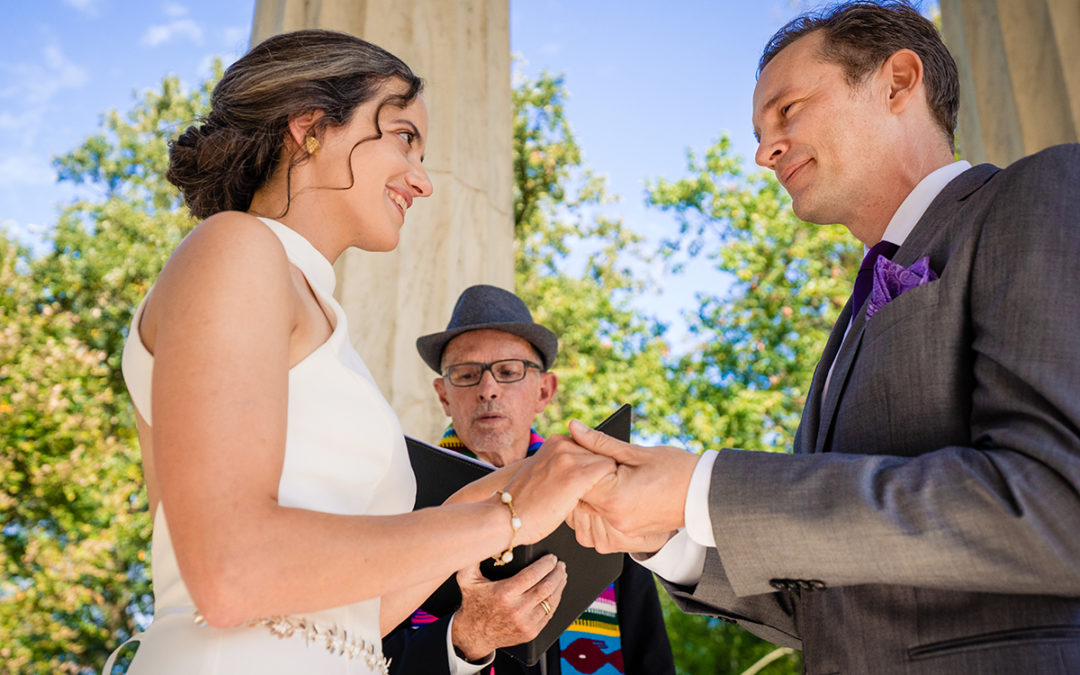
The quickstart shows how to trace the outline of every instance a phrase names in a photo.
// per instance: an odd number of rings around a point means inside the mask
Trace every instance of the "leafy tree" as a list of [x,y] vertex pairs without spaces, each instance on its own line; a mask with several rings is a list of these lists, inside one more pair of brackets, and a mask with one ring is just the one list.
[[800,655],[789,648],[780,648],[755,636],[738,626],[726,623],[717,618],[683,613],[666,593],[662,591],[661,600],[668,633],[676,660],[676,671],[681,675],[698,675],[705,673],[749,675],[759,671],[766,675],[798,674],[802,672]]
[[[732,154],[726,135],[706,150],[703,158],[689,152],[687,176],[673,181],[658,179],[649,185],[650,204],[673,214],[679,223],[679,236],[664,243],[664,255],[676,263],[704,255],[731,281],[724,294],[698,293],[696,312],[685,316],[695,345],[677,363],[677,413],[688,444],[700,448],[732,447],[758,450],[789,451],[815,367],[832,325],[851,291],[851,282],[862,254],[859,245],[843,228],[808,225],[794,217],[788,196],[770,172],[745,173],[742,159]],[[666,617],[673,640],[679,640],[686,672],[800,672],[801,656],[774,647],[734,625],[667,612]]]
[[653,319],[639,315],[628,303],[632,295],[646,290],[644,284],[634,279],[631,266],[647,261],[639,238],[618,219],[603,216],[603,208],[611,203],[603,180],[586,167],[563,107],[567,94],[562,78],[545,73],[534,79],[525,79],[513,90],[515,288],[538,320],[559,335],[560,353],[554,369],[560,377],[559,395],[544,414],[541,425],[565,433],[565,422],[572,417],[596,424],[617,404],[629,403],[635,408],[637,432],[674,436],[678,429],[673,425],[663,326]]
[[[521,83],[514,92],[515,252],[517,291],[539,320],[560,336],[560,355],[554,370],[560,375],[560,398],[548,408],[547,419],[559,425],[573,415],[585,421],[598,421],[598,412],[624,400],[635,406],[637,433],[690,442],[698,427],[683,429],[678,409],[690,396],[682,381],[697,374],[684,371],[700,364],[672,361],[659,323],[634,311],[628,304],[629,297],[648,289],[633,277],[632,265],[650,260],[641,250],[641,239],[618,220],[596,215],[598,207],[609,203],[602,180],[587,170],[564,111],[565,87],[562,78],[545,75]],[[715,618],[684,614],[661,589],[661,602],[678,672],[688,675],[704,673],[743,673],[759,662],[765,673],[795,673],[801,669],[799,657]],[[572,255],[583,248],[592,251],[583,263]],[[580,265],[585,272],[576,274],[574,264]]]
[[742,159],[731,154],[730,141],[725,135],[699,158],[690,152],[687,177],[674,181],[659,179],[649,185],[649,203],[674,214],[680,226],[679,237],[666,243],[666,254],[676,261],[681,256],[706,256],[732,281],[725,294],[698,293],[696,314],[686,316],[697,347],[681,358],[678,369],[681,374],[678,411],[683,428],[693,443],[706,448],[735,447],[758,450],[789,450],[815,367],[832,326],[851,291],[851,283],[862,255],[859,245],[843,227],[807,225],[793,215],[789,197],[770,172],[744,173]]
[[115,630],[126,624],[125,609],[139,590],[129,582],[143,574],[131,535],[144,540],[148,533],[133,511],[139,503],[137,472],[125,456],[129,436],[115,433],[116,396],[108,385],[104,354],[77,338],[79,317],[42,298],[42,291],[25,270],[26,254],[9,241],[0,241],[0,384],[0,435],[6,440],[0,455],[0,516],[3,522],[0,557],[0,633],[5,636],[0,652],[4,672],[77,672],[96,661],[103,646],[113,640]]
[[148,562],[150,527],[132,409],[120,372],[121,349],[133,311],[173,249],[194,224],[175,190],[163,180],[167,159],[167,140],[205,110],[214,77],[193,93],[182,90],[176,77],[163,80],[160,90],[147,92],[125,119],[115,112],[105,115],[102,132],[89,137],[78,149],[56,161],[60,179],[83,185],[93,196],[66,207],[49,239],[52,251],[35,259],[8,242],[0,242],[0,306],[4,329],[0,339],[0,433],[8,440],[0,457],[0,517],[3,523],[0,595],[0,631],[6,638],[0,652],[7,673],[99,672],[110,650],[138,627],[144,627],[152,610]]

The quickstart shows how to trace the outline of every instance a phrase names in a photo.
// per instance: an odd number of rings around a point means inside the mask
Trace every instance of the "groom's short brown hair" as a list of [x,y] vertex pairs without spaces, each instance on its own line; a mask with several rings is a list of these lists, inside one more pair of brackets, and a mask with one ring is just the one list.
[[952,149],[959,104],[959,87],[956,63],[944,44],[936,27],[907,2],[898,0],[878,4],[864,1],[844,3],[796,17],[774,34],[765,47],[758,66],[758,75],[777,54],[796,40],[812,32],[821,31],[822,37],[821,55],[826,61],[839,64],[843,68],[849,85],[855,87],[862,83],[865,77],[878,68],[894,53],[902,49],[909,49],[918,54],[924,65],[924,79],[930,111]]

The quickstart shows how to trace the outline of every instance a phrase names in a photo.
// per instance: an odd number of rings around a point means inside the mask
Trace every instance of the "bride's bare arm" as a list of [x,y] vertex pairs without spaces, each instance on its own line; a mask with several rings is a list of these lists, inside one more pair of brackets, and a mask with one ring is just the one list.
[[[211,625],[229,626],[262,616],[305,612],[351,603],[412,587],[416,595],[464,566],[505,549],[511,534],[507,509],[493,498],[484,502],[455,504],[396,516],[344,516],[278,506],[276,493],[284,461],[288,374],[293,336],[298,327],[295,295],[286,258],[274,234],[248,216],[234,213],[217,215],[199,227],[177,250],[160,277],[144,317],[144,340],[154,355],[152,448],[157,484],[154,489],[164,504],[180,571],[200,611]],[[567,456],[553,458],[548,469],[520,484],[519,508],[527,525],[517,541],[536,540],[568,514],[580,494],[610,469],[610,459]],[[558,471],[568,474],[560,480],[551,479]]]
[[[484,477],[464,486],[448,498],[438,512],[458,505],[484,502],[491,503],[494,491],[504,489],[512,494],[515,507],[522,506],[524,502],[537,500],[525,484],[540,477],[554,457],[549,451],[543,451],[534,458],[519,460],[497,469]],[[413,612],[449,575],[442,575],[412,587],[391,592],[381,598],[381,627],[384,635],[391,631]],[[534,535],[520,531],[516,543],[525,543],[525,537],[531,537],[530,542],[548,533],[539,531]],[[509,546],[509,541],[495,552],[502,553]],[[503,505],[504,518],[509,519],[509,510]],[[531,513],[537,509],[527,509]],[[574,504],[567,502],[572,508]]]

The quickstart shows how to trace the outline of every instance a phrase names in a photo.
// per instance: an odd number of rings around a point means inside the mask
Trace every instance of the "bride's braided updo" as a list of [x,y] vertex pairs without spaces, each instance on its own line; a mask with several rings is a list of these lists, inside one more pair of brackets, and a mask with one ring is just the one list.
[[420,93],[422,82],[405,63],[382,48],[349,34],[323,30],[301,30],[267,38],[230,66],[212,92],[210,112],[198,123],[190,127],[169,145],[170,165],[165,177],[180,190],[192,214],[201,219],[224,210],[247,210],[257,189],[267,183],[281,155],[291,118],[316,110],[325,112],[312,131],[317,135],[330,126],[345,126],[358,106],[372,99],[386,82],[395,78],[405,84],[405,91],[388,97],[383,103],[405,106]]

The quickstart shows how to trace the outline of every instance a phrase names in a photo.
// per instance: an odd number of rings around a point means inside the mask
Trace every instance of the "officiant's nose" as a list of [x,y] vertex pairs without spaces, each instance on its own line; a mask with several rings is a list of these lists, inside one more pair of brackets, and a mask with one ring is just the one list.
[[494,375],[489,369],[482,373],[480,381],[477,386],[479,396],[481,400],[491,400],[497,398],[501,393],[501,387],[504,386],[496,381]]

